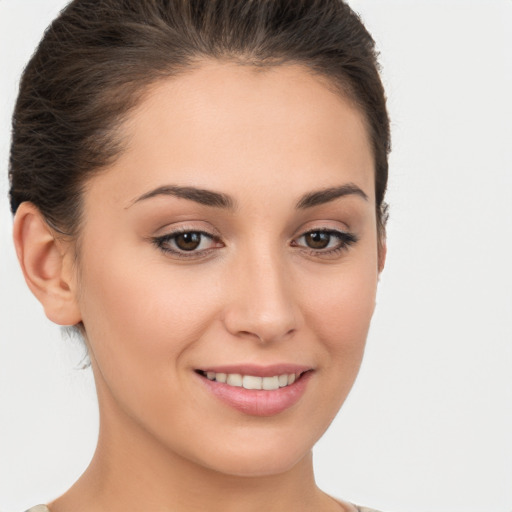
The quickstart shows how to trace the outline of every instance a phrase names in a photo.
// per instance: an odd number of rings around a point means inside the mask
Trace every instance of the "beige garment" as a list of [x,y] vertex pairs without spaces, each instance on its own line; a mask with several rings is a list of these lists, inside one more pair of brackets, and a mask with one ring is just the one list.
[[[50,511],[46,505],[38,505],[36,506],[31,508],[26,511],[27,512],[50,512]],[[356,506],[357,511],[360,512],[378,512],[378,511],[364,507],[360,507]]]

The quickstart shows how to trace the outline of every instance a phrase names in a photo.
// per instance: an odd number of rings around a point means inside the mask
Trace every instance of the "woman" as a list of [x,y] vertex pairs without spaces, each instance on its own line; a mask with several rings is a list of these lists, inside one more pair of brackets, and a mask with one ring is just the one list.
[[100,406],[100,431],[97,449],[89,468],[69,491],[48,505],[51,512],[90,510],[266,510],[351,511],[364,509],[328,496],[315,486],[310,450],[336,415],[357,375],[375,302],[377,282],[385,260],[385,202],[390,128],[372,39],[350,7],[338,0],[236,2],[232,0],[196,1],[74,0],[51,26],[24,73],[15,112],[10,171],[15,246],[25,279],[52,322],[73,327],[83,336],[91,359]]

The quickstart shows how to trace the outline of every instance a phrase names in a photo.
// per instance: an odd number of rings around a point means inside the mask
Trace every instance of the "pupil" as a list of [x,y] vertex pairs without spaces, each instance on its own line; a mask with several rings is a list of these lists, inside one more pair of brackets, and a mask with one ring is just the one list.
[[326,248],[329,244],[331,235],[329,233],[319,232],[311,232],[313,233],[308,233],[305,237],[307,245],[311,248],[317,249],[321,249]]
[[182,250],[187,251],[191,251],[196,249],[200,245],[201,239],[201,234],[196,232],[190,232],[188,233],[182,233],[177,236],[175,241],[177,246]]

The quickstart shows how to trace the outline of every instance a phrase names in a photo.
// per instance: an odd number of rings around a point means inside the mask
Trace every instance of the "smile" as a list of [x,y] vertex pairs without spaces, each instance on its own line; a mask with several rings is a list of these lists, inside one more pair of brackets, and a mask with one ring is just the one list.
[[311,367],[284,364],[267,367],[256,367],[251,365],[211,368],[195,371],[206,391],[212,396],[234,409],[247,415],[262,416],[271,416],[281,413],[295,405],[305,393],[314,371]]
[[251,375],[244,375],[237,373],[227,373],[208,371],[209,372],[198,371],[201,375],[205,376],[208,380],[226,384],[226,385],[234,387],[241,387],[248,390],[265,390],[270,391],[277,390],[281,388],[289,386],[295,382],[300,377],[302,373],[297,373],[283,374],[263,377]]

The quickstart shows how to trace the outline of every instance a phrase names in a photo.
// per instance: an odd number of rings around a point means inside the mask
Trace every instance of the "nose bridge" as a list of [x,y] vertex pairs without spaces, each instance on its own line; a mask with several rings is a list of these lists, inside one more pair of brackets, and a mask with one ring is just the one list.
[[233,292],[225,317],[227,329],[233,334],[240,336],[250,336],[258,339],[263,342],[269,342],[278,340],[290,334],[297,328],[298,310],[293,292],[292,285],[284,256],[280,251],[274,250],[266,244],[260,244],[257,249],[247,251],[237,257],[236,275],[234,275]]

